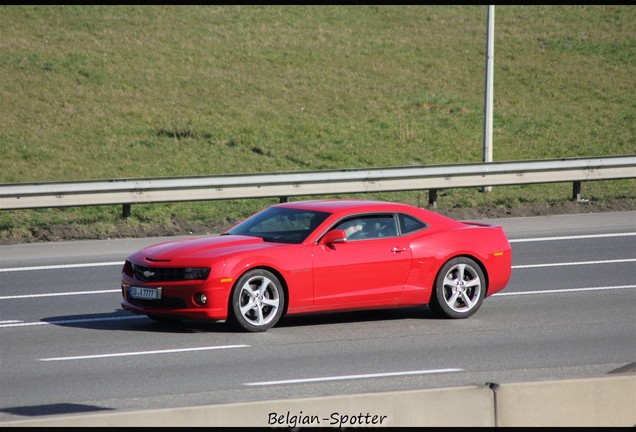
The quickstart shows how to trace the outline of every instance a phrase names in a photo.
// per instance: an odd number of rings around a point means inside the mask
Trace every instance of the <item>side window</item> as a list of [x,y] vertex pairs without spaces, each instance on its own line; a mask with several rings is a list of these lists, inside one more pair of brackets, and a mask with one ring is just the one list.
[[393,214],[376,214],[372,215],[361,215],[345,219],[334,227],[334,229],[346,230],[348,240],[369,239],[388,237],[392,237],[397,235],[396,223]]
[[418,230],[427,227],[425,223],[411,216],[405,214],[399,213],[398,217],[400,225],[400,229],[402,234],[407,234]]

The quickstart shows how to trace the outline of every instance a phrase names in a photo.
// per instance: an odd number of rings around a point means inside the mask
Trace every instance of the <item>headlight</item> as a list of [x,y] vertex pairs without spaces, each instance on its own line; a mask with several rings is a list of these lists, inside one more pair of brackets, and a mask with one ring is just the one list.
[[191,267],[189,268],[184,268],[184,280],[205,280],[208,278],[210,271],[210,267]]

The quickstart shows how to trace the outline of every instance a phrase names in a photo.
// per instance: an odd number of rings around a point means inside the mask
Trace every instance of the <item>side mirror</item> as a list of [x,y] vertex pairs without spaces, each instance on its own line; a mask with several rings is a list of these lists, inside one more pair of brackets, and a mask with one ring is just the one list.
[[343,243],[347,241],[347,236],[345,230],[332,230],[325,234],[320,241],[320,244],[324,244],[328,246],[337,243]]

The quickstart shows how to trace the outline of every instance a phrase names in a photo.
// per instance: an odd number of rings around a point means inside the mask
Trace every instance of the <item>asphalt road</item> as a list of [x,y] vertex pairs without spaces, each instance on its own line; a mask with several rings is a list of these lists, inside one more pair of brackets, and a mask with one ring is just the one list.
[[268,332],[255,334],[232,332],[225,324],[192,322],[168,326],[120,310],[119,272],[126,254],[160,239],[88,241],[0,246],[0,422],[53,414],[116,410],[129,410],[383,391],[598,376],[634,367],[636,355],[636,211],[503,219],[489,221],[503,226],[513,246],[513,276],[507,289],[487,299],[478,313],[467,320],[439,320],[425,307],[390,310],[326,314],[286,318]]

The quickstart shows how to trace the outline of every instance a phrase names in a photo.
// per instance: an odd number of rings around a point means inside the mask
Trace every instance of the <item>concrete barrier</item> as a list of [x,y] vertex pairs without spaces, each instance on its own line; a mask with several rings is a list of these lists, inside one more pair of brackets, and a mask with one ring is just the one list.
[[632,426],[636,426],[636,374],[625,375],[621,374],[596,378],[511,384],[502,385],[495,389],[497,416],[497,426]]
[[210,405],[182,408],[50,416],[33,419],[2,422],[0,426],[30,427],[45,426],[57,427],[96,426],[185,426],[286,427],[359,427],[502,426],[636,426],[636,373],[591,378],[540,382],[482,385],[308,398]]

